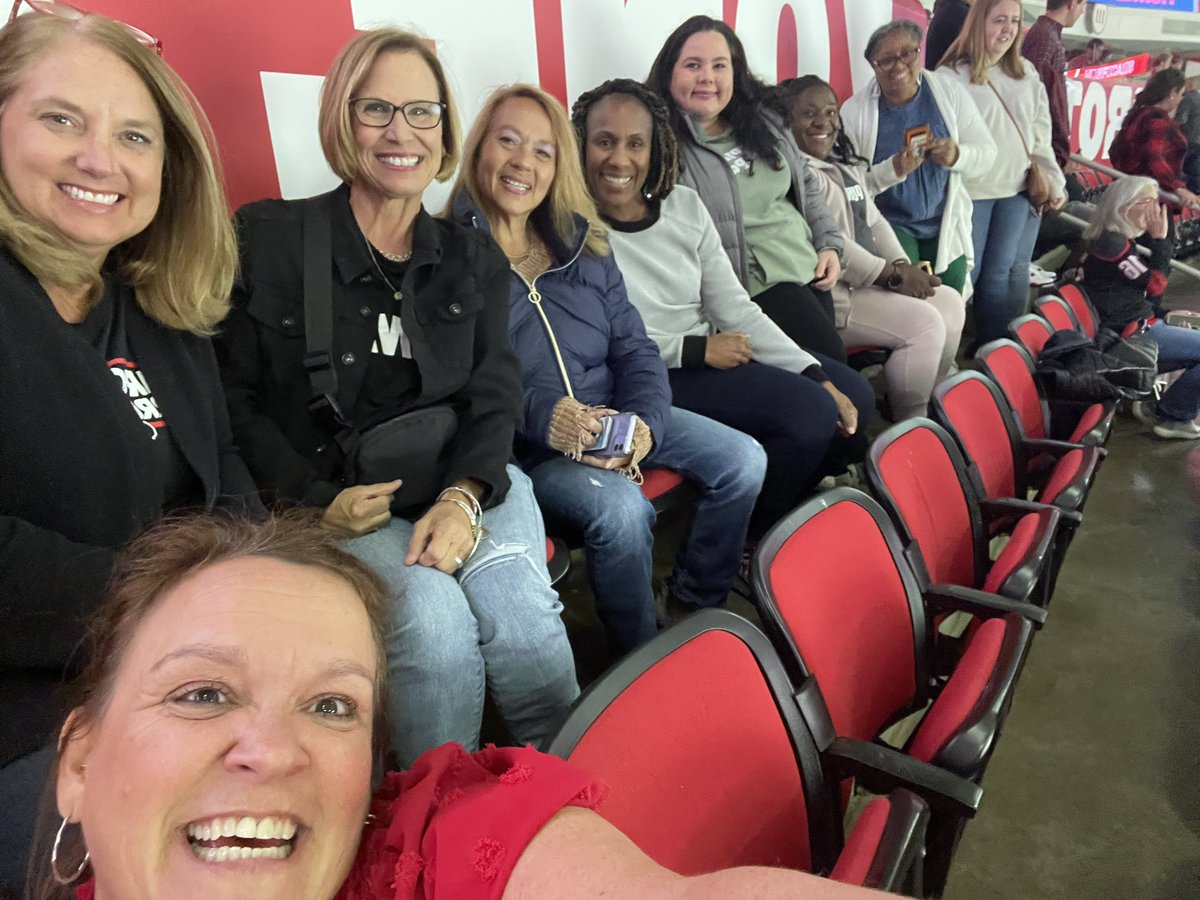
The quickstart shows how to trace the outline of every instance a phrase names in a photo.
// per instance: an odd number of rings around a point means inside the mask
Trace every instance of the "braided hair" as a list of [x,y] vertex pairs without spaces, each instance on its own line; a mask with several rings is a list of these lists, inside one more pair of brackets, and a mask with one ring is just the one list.
[[[792,122],[792,109],[794,103],[804,91],[818,87],[828,88],[833,94],[832,86],[816,75],[808,75],[786,79],[770,89],[764,102],[783,116],[790,129]],[[834,161],[847,165],[869,165],[869,161],[859,154],[844,129],[839,114],[837,128],[830,155]]]
[[652,131],[650,157],[645,182],[641,189],[647,200],[660,201],[666,198],[674,187],[678,176],[678,147],[670,122],[668,107],[662,99],[639,82],[626,78],[609,79],[597,87],[580,95],[572,107],[571,119],[575,129],[581,154],[586,169],[587,118],[592,108],[605,97],[617,95],[629,96],[641,103],[647,109],[652,121]]

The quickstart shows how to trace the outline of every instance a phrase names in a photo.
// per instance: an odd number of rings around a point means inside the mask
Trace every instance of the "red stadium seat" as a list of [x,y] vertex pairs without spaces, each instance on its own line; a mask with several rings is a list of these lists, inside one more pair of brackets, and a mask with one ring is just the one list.
[[1037,439],[1050,437],[1061,438],[1073,443],[1094,446],[1104,445],[1115,416],[1115,404],[1060,401],[1051,406],[1037,379],[1033,361],[1022,347],[1010,340],[1002,339],[990,342],[977,350],[975,360],[981,371],[1000,387],[1015,415],[1022,437]]
[[[918,581],[905,558],[906,548],[881,507],[865,493],[842,487],[807,502],[776,525],[762,541],[754,559],[754,585],[764,623],[784,657],[796,660],[798,681],[818,683],[830,725],[837,736],[875,742],[889,725],[916,711],[927,709],[903,750],[912,757],[978,783],[991,756],[1032,639],[1034,622],[1014,610],[1024,607],[976,592],[957,591],[957,599],[935,590],[924,600]],[[942,612],[965,608],[980,620],[955,665],[941,672],[935,660],[933,618],[925,613],[926,601]],[[951,850],[962,818],[941,816],[935,810],[930,832],[930,846]],[[945,874],[949,858],[928,860],[926,875]]]
[[1012,321],[1008,327],[1009,335],[1025,349],[1033,360],[1037,358],[1054,331],[1046,319],[1035,314],[1027,314]]
[[[842,877],[888,890],[900,890],[922,848],[927,806],[913,794],[902,790],[874,800],[850,839],[843,844],[841,812],[836,801],[836,782],[827,774],[818,748],[802,719],[786,669],[765,636],[751,624],[727,611],[705,610],[687,618],[632,653],[589,688],[544,750],[567,759],[603,779],[611,790],[597,811],[629,836],[650,857],[673,871],[690,874],[743,865],[766,865],[821,872],[835,869]],[[978,798],[960,787],[963,796]]]
[[1035,302],[1035,310],[1052,325],[1055,331],[1072,330],[1083,332],[1070,306],[1060,297],[1049,295],[1040,297]]
[[1099,328],[1099,316],[1083,289],[1077,284],[1068,283],[1058,286],[1057,294],[1071,309],[1082,333],[1091,340],[1095,338]]
[[556,584],[569,573],[571,564],[570,551],[565,542],[560,539],[547,536],[546,541],[546,548],[547,568],[549,573],[551,586]]
[[[1006,500],[984,502],[959,448],[947,430],[925,418],[915,418],[888,428],[875,439],[868,452],[866,472],[873,491],[887,510],[900,533],[922,584],[956,585],[1040,605],[1048,603],[1054,562],[1053,550],[1063,513],[1055,507]],[[989,541],[1001,524],[1010,524],[1011,538],[993,562],[989,554]]]

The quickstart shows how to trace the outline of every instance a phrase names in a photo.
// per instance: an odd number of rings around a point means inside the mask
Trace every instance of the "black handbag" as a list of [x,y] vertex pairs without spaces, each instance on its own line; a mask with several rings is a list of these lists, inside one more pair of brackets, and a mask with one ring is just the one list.
[[399,478],[403,482],[390,501],[392,513],[401,514],[430,504],[444,486],[449,467],[448,448],[458,430],[458,415],[453,406],[444,403],[416,409],[360,429],[344,413],[337,400],[337,374],[332,361],[332,240],[330,215],[321,198],[315,198],[306,205],[303,224],[304,248],[305,367],[312,387],[311,413],[341,426],[334,438],[344,453],[343,480],[346,485],[382,483]]

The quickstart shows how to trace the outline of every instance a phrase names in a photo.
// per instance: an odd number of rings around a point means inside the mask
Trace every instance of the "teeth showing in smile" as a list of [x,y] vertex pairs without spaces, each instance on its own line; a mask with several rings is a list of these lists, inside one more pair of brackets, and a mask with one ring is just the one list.
[[617,186],[625,186],[632,180],[632,176],[624,176],[622,177],[606,175],[602,177],[605,182]]
[[289,819],[270,817],[259,819],[247,816],[239,817],[231,816],[188,824],[186,831],[189,843],[197,858],[205,862],[224,862],[251,859],[284,859],[292,853],[297,824]]
[[400,167],[412,167],[418,164],[420,157],[415,155],[407,156],[383,156],[379,157],[382,162],[388,165]]
[[97,193],[85,190],[70,184],[64,184],[59,187],[69,196],[75,199],[110,206],[116,203],[121,195],[117,193]]
[[500,178],[500,181],[514,191],[519,193],[523,193],[527,192],[531,189],[531,185],[514,179],[510,177],[505,176]]

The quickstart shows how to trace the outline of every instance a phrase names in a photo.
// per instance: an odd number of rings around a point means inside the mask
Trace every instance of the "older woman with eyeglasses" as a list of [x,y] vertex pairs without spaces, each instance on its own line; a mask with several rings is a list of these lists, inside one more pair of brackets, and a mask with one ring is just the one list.
[[927,261],[943,283],[963,293],[974,257],[972,238],[972,202],[963,180],[984,174],[995,160],[996,146],[970,94],[948,74],[922,70],[920,58],[921,28],[903,18],[880,27],[869,37],[864,54],[875,76],[845,103],[840,113],[846,133],[870,165],[865,182],[881,212],[893,227],[911,261]]
[[[230,318],[218,347],[235,436],[261,486],[280,503],[324,508],[324,525],[345,539],[349,551],[375,568],[393,592],[387,647],[393,743],[406,766],[424,750],[453,740],[476,748],[487,687],[512,738],[521,744],[539,742],[578,693],[573,658],[546,568],[544,528],[528,477],[508,463],[520,401],[519,370],[508,341],[507,264],[488,237],[426,214],[421,197],[432,180],[449,178],[458,160],[458,124],[443,69],[424,40],[401,30],[383,28],[360,33],[336,57],[321,92],[320,134],[327,161],[345,183],[330,193],[304,201],[261,201],[236,214],[243,258]],[[458,418],[432,473],[387,460],[370,484],[348,462],[369,428],[436,406]],[[408,441],[419,448],[435,438],[420,428]],[[309,321],[304,293],[319,301]]]

